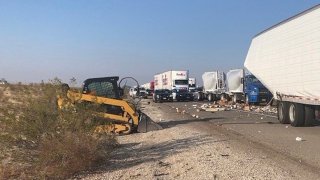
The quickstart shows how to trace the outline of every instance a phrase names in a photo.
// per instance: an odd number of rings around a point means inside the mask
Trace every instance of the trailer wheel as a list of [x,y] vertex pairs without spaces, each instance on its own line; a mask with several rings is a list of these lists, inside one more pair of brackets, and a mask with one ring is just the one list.
[[299,127],[304,125],[305,121],[305,112],[304,105],[296,103],[290,103],[289,110],[289,117],[291,125],[295,127]]
[[213,101],[213,94],[208,94],[208,101],[211,102]]
[[281,124],[288,124],[290,123],[289,114],[289,109],[288,105],[290,105],[286,102],[279,101],[281,102],[279,102],[277,108],[278,112],[277,115],[278,113],[278,119]]
[[200,101],[200,94],[198,93],[196,93],[195,97],[195,101]]
[[222,101],[226,100],[227,98],[225,94],[221,94],[220,99]]
[[215,94],[213,94],[212,97],[212,101],[216,101],[218,98],[219,97]]
[[249,97],[246,93],[245,98],[245,104],[249,105]]
[[305,105],[305,126],[313,126],[315,122],[315,108],[313,106],[309,105]]
[[204,94],[200,93],[198,95],[198,101],[202,101],[203,99],[203,95]]
[[232,99],[234,103],[237,103],[238,99],[237,101],[237,96],[235,95],[233,95]]

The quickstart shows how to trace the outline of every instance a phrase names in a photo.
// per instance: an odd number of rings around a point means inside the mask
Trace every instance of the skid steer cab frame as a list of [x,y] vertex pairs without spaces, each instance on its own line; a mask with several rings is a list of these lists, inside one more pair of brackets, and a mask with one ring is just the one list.
[[[97,132],[110,132],[118,134],[128,134],[134,131],[143,132],[147,132],[150,128],[150,130],[154,130],[161,129],[161,127],[153,122],[148,116],[142,113],[135,108],[133,104],[129,104],[126,100],[121,99],[120,95],[124,93],[117,83],[120,77],[114,76],[112,77],[92,78],[85,80],[83,84],[81,93],[73,91],[68,88],[66,92],[67,92],[67,98],[73,103],[96,103],[102,105],[103,112],[95,112],[104,120],[110,122],[110,124],[97,126],[95,130]],[[63,106],[60,100],[59,108]],[[62,86],[68,86],[67,84]]]

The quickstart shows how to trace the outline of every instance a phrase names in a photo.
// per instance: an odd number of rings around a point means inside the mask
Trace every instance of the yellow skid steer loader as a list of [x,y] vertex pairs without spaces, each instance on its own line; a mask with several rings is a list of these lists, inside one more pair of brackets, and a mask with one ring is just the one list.
[[100,119],[110,122],[108,125],[101,125],[96,127],[95,131],[103,131],[112,132],[118,134],[128,134],[132,132],[145,132],[157,130],[162,129],[162,127],[151,120],[147,115],[136,109],[135,105],[131,104],[127,101],[120,98],[123,94],[123,89],[117,83],[119,79],[117,76],[113,77],[91,78],[84,81],[83,86],[81,92],[76,92],[71,90],[67,84],[63,84],[62,87],[63,91],[66,93],[64,97],[58,97],[58,105],[60,109],[75,103],[96,103],[103,107],[103,112],[96,112],[100,117]]

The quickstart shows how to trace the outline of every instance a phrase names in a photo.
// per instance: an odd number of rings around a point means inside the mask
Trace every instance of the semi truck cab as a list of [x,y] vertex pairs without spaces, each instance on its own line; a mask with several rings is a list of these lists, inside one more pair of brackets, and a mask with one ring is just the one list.
[[180,92],[188,91],[189,84],[188,80],[174,80],[173,83],[172,91],[173,99],[176,100],[179,95]]
[[244,81],[244,86],[245,102],[249,104],[254,103],[267,103],[271,100],[272,96],[271,92],[254,76],[252,75],[246,75]]

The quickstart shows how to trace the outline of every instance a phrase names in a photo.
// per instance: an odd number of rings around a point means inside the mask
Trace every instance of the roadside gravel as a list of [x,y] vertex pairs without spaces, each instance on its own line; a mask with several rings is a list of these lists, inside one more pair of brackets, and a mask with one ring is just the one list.
[[185,115],[175,112],[175,109],[151,103],[149,106],[144,102],[144,110],[151,118],[160,123],[165,129],[146,133],[139,133],[118,137],[120,147],[113,155],[111,160],[94,172],[79,175],[76,179],[94,180],[97,179],[316,179],[316,175],[298,168],[299,166],[289,160],[287,162],[285,158],[279,158],[274,154],[265,152],[250,145],[252,142],[240,141],[234,136],[230,136],[220,131],[216,131],[207,124],[210,122],[201,122],[189,115]]

